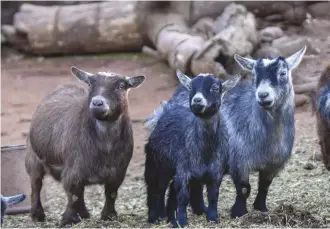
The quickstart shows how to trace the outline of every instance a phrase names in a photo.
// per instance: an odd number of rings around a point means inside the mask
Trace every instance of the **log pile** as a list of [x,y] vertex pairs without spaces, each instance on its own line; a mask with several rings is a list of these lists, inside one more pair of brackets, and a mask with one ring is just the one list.
[[14,15],[14,22],[12,26],[2,26],[2,30],[7,41],[15,45],[20,49],[30,53],[43,55],[56,54],[83,53],[92,53],[122,51],[136,51],[141,50],[143,41],[137,29],[135,21],[136,16],[134,12],[135,6],[135,2],[101,2],[87,4],[64,6],[38,6],[30,4],[23,4],[18,12]]
[[[1,43],[6,42],[26,52],[39,55],[90,53],[125,51],[141,51],[150,55],[161,61],[167,62],[172,69],[179,69],[187,74],[195,75],[201,72],[209,72],[226,79],[229,74],[243,73],[233,59],[235,53],[256,58],[261,56],[278,55],[287,56],[300,49],[303,45],[307,45],[307,54],[318,54],[319,50],[313,48],[310,41],[306,37],[288,36],[284,31],[288,25],[301,25],[306,19],[307,12],[323,9],[323,15],[328,16],[325,10],[330,4],[326,2],[258,2],[245,1],[236,3],[221,1],[216,2],[184,1],[166,1],[160,2],[146,1],[100,2],[70,6],[38,6],[30,4],[23,4],[14,16],[13,25],[2,25]],[[296,105],[302,105],[308,101],[306,94],[315,87],[316,77],[294,77],[294,87],[296,94]]]

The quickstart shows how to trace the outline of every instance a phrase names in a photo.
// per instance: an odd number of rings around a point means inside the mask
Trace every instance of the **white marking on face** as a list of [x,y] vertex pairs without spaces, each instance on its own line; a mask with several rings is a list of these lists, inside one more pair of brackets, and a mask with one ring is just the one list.
[[266,67],[275,62],[277,60],[275,59],[271,59],[265,58],[261,60],[263,61],[262,62],[265,67]]
[[203,105],[204,107],[202,111],[203,112],[204,112],[207,106],[207,101],[203,94],[201,92],[197,92],[199,93],[196,93],[194,97],[192,98],[191,102],[192,104],[196,103],[194,101],[194,99],[199,98],[201,99],[201,102],[197,103]]
[[111,77],[118,76],[118,74],[111,72],[98,72],[99,75],[102,75],[107,77]]
[[267,92],[268,94],[266,101],[272,101],[274,102],[276,95],[276,93],[274,89],[271,85],[269,80],[262,80],[258,86],[255,94],[257,102],[258,101],[260,101],[259,95],[258,97],[259,92]]
[[197,75],[199,76],[206,77],[212,74],[208,73],[201,73]]

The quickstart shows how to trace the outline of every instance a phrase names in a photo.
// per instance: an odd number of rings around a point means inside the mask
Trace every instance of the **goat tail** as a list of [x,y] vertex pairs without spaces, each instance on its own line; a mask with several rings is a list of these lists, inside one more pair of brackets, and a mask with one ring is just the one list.
[[8,206],[12,206],[17,204],[20,203],[25,200],[26,196],[23,194],[19,194],[17,195],[5,197],[2,196],[2,198],[5,202],[7,205]]
[[164,112],[164,108],[167,103],[167,101],[163,101],[159,104],[161,105],[149,116],[147,118],[144,122],[148,129],[149,135],[152,133],[158,121]]

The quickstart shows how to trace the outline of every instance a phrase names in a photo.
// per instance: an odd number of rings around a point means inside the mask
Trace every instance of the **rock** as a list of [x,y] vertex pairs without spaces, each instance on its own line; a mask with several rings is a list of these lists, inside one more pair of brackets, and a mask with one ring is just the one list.
[[317,154],[310,156],[309,160],[322,161],[322,154],[321,153],[317,153]]
[[201,34],[203,37],[204,35],[206,39],[209,39],[215,35],[213,31],[213,26],[214,20],[210,17],[202,17],[204,18],[200,18],[192,27],[193,32],[198,33],[196,34]]
[[246,10],[246,8],[242,5],[231,3],[225,8],[223,13],[214,21],[213,30],[217,35],[211,39],[213,39],[223,44],[223,49],[222,54],[228,58],[232,57],[236,53],[240,55],[244,55],[250,54],[259,42],[259,37],[256,28],[256,19],[254,15]]
[[308,162],[304,165],[304,169],[307,170],[312,170],[316,167],[315,166],[312,162]]
[[315,18],[329,18],[330,16],[330,2],[328,1],[324,1],[326,2],[320,2],[314,3],[308,6],[308,12]]
[[258,58],[268,56],[277,56],[281,55],[280,51],[276,48],[272,46],[268,45],[269,46],[263,46],[254,54],[254,58]]
[[260,37],[261,41],[272,42],[274,40],[279,38],[283,36],[284,34],[283,30],[281,28],[272,26],[273,27],[268,27],[260,31]]
[[283,36],[283,37],[276,39],[272,42],[272,47],[276,48],[279,51],[281,55],[286,57],[291,55],[299,50],[304,46],[306,45],[307,47],[306,54],[318,54],[318,50],[313,47],[311,42],[307,37],[293,36],[291,37],[287,36]]

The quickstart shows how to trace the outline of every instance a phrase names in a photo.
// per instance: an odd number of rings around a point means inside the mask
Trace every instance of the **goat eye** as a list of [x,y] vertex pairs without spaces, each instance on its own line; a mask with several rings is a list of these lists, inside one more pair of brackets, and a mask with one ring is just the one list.
[[286,75],[286,72],[284,71],[280,73],[280,76],[283,77]]
[[124,90],[125,89],[125,85],[122,83],[121,82],[118,86],[119,91],[120,90]]
[[219,92],[220,89],[219,86],[215,85],[213,85],[211,90],[215,92]]

